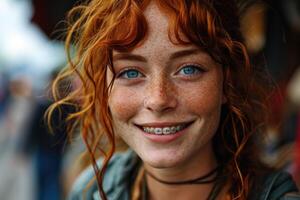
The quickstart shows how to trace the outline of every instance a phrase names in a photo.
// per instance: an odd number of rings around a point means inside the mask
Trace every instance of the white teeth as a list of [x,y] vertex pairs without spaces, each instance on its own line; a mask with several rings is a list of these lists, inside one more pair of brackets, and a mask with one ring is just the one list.
[[148,133],[159,135],[164,135],[173,134],[181,130],[186,126],[182,125],[177,125],[179,126],[165,127],[160,128],[156,127],[155,128],[153,127],[143,127],[143,130]]

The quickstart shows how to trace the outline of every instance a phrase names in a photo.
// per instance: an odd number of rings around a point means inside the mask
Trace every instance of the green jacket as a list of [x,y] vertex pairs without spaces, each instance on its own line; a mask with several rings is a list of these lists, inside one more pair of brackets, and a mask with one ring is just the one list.
[[[130,200],[130,189],[136,175],[139,163],[139,159],[133,151],[130,150],[124,153],[116,153],[112,158],[108,166],[104,179],[103,188],[106,193],[109,200]],[[265,177],[264,180],[261,184],[260,191],[256,198],[251,198],[251,200],[300,200],[300,195],[292,193],[298,191],[296,186],[291,177],[288,173],[284,172],[275,172]],[[100,200],[99,194],[94,174],[93,168],[89,166],[79,177],[73,186],[73,189],[69,196],[68,200]],[[98,165],[101,165],[101,161],[99,161]],[[91,186],[87,188],[88,183]]]

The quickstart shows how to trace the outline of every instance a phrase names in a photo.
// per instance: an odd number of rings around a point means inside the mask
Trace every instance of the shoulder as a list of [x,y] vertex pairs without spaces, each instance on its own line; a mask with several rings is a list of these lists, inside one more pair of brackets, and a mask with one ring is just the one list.
[[291,175],[286,172],[281,171],[277,171],[277,172],[270,173],[264,177],[264,179],[263,183],[256,183],[258,184],[262,184],[263,186],[261,189],[261,194],[259,199],[262,200],[279,200],[290,199],[285,196],[290,193],[298,192],[298,191],[297,187],[292,178]]
[[[134,152],[130,150],[123,153],[115,153],[111,159],[105,172],[103,184],[103,188],[106,194],[111,197],[107,199],[118,199],[117,196],[124,195],[124,191],[127,189],[128,183],[128,179],[131,175],[138,162],[138,158]],[[67,200],[100,200],[97,184],[96,178],[93,167],[90,166],[80,174],[73,186],[70,194]],[[103,158],[97,161],[99,169],[103,161]],[[125,197],[121,199],[126,199]]]

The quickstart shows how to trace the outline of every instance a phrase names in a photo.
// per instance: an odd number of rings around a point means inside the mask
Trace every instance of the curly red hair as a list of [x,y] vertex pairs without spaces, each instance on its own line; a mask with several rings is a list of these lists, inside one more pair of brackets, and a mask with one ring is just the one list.
[[[224,163],[230,184],[229,192],[232,199],[247,199],[254,182],[253,177],[258,168],[257,148],[254,139],[262,133],[266,114],[264,105],[265,89],[261,81],[261,70],[252,66],[240,32],[238,4],[233,0],[156,0],[157,4],[163,12],[167,13],[170,19],[169,37],[174,43],[183,44],[194,44],[205,50],[214,60],[222,65],[224,74],[224,93],[228,102],[222,108],[222,116],[218,131],[214,138],[214,150],[220,163]],[[67,33],[66,42],[66,47],[68,54],[68,66],[58,77],[53,87],[55,102],[49,110],[48,116],[61,105],[76,101],[77,111],[70,114],[68,119],[72,121],[73,128],[79,125],[82,137],[86,145],[96,172],[99,189],[102,199],[106,199],[102,186],[103,177],[108,163],[115,150],[115,137],[108,102],[109,93],[113,82],[107,84],[106,73],[112,62],[112,50],[129,51],[142,43],[147,34],[147,23],[142,13],[151,0],[93,0],[86,4],[75,7],[69,14],[70,27]],[[55,87],[60,81],[71,76],[76,76],[81,82],[82,86],[65,97],[61,98],[57,94]],[[100,152],[104,159],[103,165],[100,170],[96,163],[96,155]],[[75,55],[72,54],[72,44],[75,49]],[[175,33],[175,37],[171,38],[171,33]],[[183,34],[187,40],[182,38]]]

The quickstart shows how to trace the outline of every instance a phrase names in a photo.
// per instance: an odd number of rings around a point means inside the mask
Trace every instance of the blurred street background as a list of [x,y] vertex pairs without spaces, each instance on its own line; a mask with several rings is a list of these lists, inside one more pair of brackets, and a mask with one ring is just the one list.
[[[63,40],[63,31],[66,27],[64,21],[67,11],[76,4],[76,0],[0,0],[0,200],[56,200],[65,199],[75,178],[88,163],[83,159],[78,161],[77,157],[83,152],[84,148],[79,138],[74,138],[71,144],[67,139],[64,125],[53,135],[49,134],[43,119],[44,112],[51,103],[48,88],[56,74],[66,63]],[[267,139],[262,144],[264,148],[262,159],[268,165],[289,171],[300,187],[300,0],[267,0],[263,3],[256,3],[249,7],[242,15],[242,29],[248,49],[254,62],[259,66],[264,62],[275,83],[270,99],[270,115],[268,125]],[[76,87],[75,80],[72,87]]]

